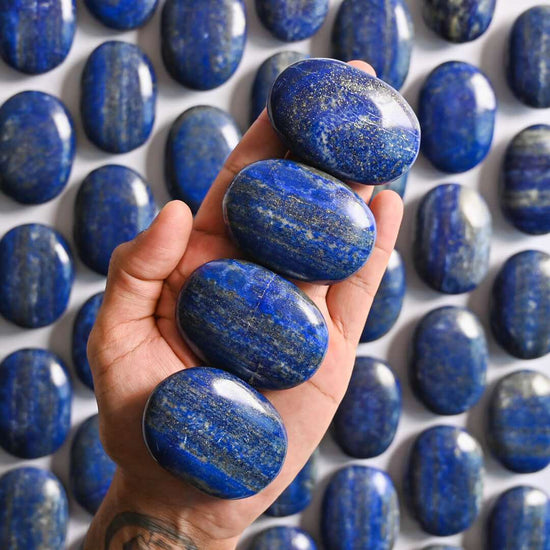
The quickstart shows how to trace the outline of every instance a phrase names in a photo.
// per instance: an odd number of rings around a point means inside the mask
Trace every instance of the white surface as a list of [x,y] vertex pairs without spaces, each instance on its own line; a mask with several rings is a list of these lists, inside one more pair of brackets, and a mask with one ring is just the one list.
[[[438,172],[421,157],[410,175],[406,198],[406,215],[398,246],[407,263],[408,290],[403,312],[396,327],[380,341],[360,347],[359,353],[386,358],[400,377],[404,391],[403,415],[395,441],[384,456],[363,462],[389,470],[400,493],[405,460],[413,438],[423,429],[438,423],[466,426],[486,450],[486,479],[483,512],[473,527],[462,535],[439,540],[446,543],[463,544],[467,550],[481,549],[484,526],[490,503],[502,490],[520,483],[529,483],[544,489],[550,485],[550,469],[533,475],[514,475],[501,467],[488,455],[484,434],[485,410],[489,393],[467,414],[445,418],[429,413],[412,397],[407,380],[407,353],[414,325],[421,316],[433,308],[446,304],[467,305],[477,313],[488,331],[488,293],[495,275],[504,260],[514,253],[529,248],[550,251],[550,237],[529,237],[518,232],[505,222],[498,207],[497,188],[500,167],[506,145],[517,132],[531,124],[549,121],[550,110],[537,111],[522,105],[511,94],[504,80],[504,53],[506,37],[513,21],[523,10],[540,3],[540,0],[500,0],[490,30],[474,43],[451,46],[426,29],[420,16],[421,0],[409,0],[417,35],[410,74],[402,91],[414,107],[420,87],[428,72],[441,62],[457,59],[476,64],[489,76],[495,87],[499,103],[495,137],[491,153],[482,165],[463,175],[447,176]],[[66,104],[76,120],[78,135],[77,156],[69,184],[61,196],[46,205],[31,207],[18,205],[4,196],[0,196],[0,236],[15,225],[32,222],[50,223],[71,240],[74,201],[79,184],[92,169],[111,162],[128,165],[143,174],[151,184],[158,203],[163,204],[167,199],[163,178],[163,152],[169,126],[182,111],[194,105],[209,104],[228,109],[245,129],[248,121],[249,95],[255,71],[263,60],[277,51],[292,49],[309,52],[315,56],[330,56],[330,33],[339,0],[331,0],[331,12],[320,32],[311,40],[289,45],[276,41],[258,23],[252,0],[247,0],[249,16],[249,37],[243,61],[236,75],[224,86],[211,92],[193,92],[182,87],[169,78],[160,59],[160,9],[144,29],[137,32],[117,33],[102,26],[92,18],[80,0],[78,4],[78,27],[73,48],[67,60],[52,72],[36,77],[20,75],[0,62],[0,103],[22,90],[35,89],[58,95]],[[478,289],[468,295],[447,296],[431,291],[418,279],[411,262],[412,225],[419,198],[432,187],[443,182],[457,182],[477,188],[489,203],[494,219],[494,233],[490,273]],[[139,44],[152,59],[159,81],[159,97],[154,134],[145,146],[129,154],[114,156],[100,151],[88,142],[83,132],[78,109],[80,76],[87,57],[96,46],[108,39],[121,39]],[[20,329],[0,319],[0,358],[24,346],[45,346],[58,353],[71,365],[70,342],[72,326],[77,310],[88,297],[103,288],[104,280],[79,263],[76,281],[67,313],[54,326],[36,330]],[[328,435],[321,447],[319,480],[313,503],[302,516],[276,520],[260,519],[249,532],[275,524],[300,524],[318,538],[320,501],[329,473],[351,461],[338,450]],[[74,427],[96,410],[94,396],[75,379],[75,396],[73,408],[73,430],[70,438],[55,456],[27,463],[52,469],[68,485],[68,455]],[[489,376],[490,387],[501,377],[520,368],[533,368],[548,372],[549,357],[527,362],[513,359],[500,350],[488,332],[491,354]],[[423,533],[402,505],[401,534],[395,550],[415,549],[438,540]],[[72,501],[68,547],[75,550],[91,518]],[[24,463],[0,451],[0,473]]]

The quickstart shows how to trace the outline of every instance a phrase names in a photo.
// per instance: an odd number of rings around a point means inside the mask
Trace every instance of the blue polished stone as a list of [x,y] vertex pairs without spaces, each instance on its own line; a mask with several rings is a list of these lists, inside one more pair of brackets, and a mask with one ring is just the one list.
[[90,173],[80,186],[75,203],[74,232],[74,239],[80,257],[87,266],[98,273],[106,275],[112,253],[117,246],[134,238],[149,226],[156,214],[155,202],[148,184],[134,170],[118,165],[106,165]]
[[404,198],[405,193],[407,185],[408,176],[408,172],[397,179],[389,183],[385,184],[381,184],[374,187],[373,192],[371,197],[371,201],[381,192],[387,190],[391,190],[396,192],[402,198]]
[[401,88],[408,74],[414,37],[414,29],[411,14],[405,0],[344,0],[338,11],[332,33],[333,56],[343,61],[349,61],[359,59],[368,62],[375,70],[378,77],[396,89]]
[[372,212],[362,199],[346,185],[329,175],[290,160],[272,159],[257,162],[246,167],[236,176],[227,191],[223,201],[223,215],[232,237],[241,250],[258,263],[289,278],[313,282],[338,282],[350,277],[366,263],[374,247],[376,236],[376,223]]
[[127,30],[139,28],[144,25],[150,20],[154,13],[158,4],[158,0],[85,0],[86,6],[94,16],[106,26],[118,30]]
[[185,201],[195,214],[203,200],[229,155],[239,142],[242,136],[237,123],[229,113],[215,107],[207,106],[197,106],[187,110],[178,117],[171,127],[165,150],[165,171],[167,187],[172,198]]
[[492,220],[490,211],[483,197],[474,189],[457,184],[444,184],[436,187],[426,194],[418,207],[414,243],[414,263],[418,273],[425,283],[437,291],[449,294],[457,294],[471,291],[478,286],[487,274],[489,264],[492,230]]
[[0,314],[8,320],[24,328],[36,328],[49,325],[58,319],[64,312],[68,304],[75,274],[75,269],[71,251],[63,236],[51,227],[39,224],[28,224],[15,227],[6,233],[0,242]]
[[195,270],[187,280],[178,297],[176,313],[177,323],[181,334],[199,357],[203,358],[211,365],[231,372],[253,386],[268,389],[283,389],[293,387],[306,381],[316,372],[324,358],[328,344],[328,329],[321,312],[305,293],[288,281],[266,269],[251,263],[237,260],[218,260],[207,263]]
[[0,478],[0,547],[6,550],[65,550],[65,543],[69,517],[67,496],[61,483],[52,473],[36,468],[27,467],[10,470]]
[[207,367],[197,367],[181,371],[164,380],[151,394],[145,410],[143,424],[145,441],[150,452],[160,465],[173,474],[212,496],[228,499],[237,499],[252,496],[268,485],[278,474],[285,459],[287,447],[287,435],[282,420],[276,410],[266,398],[234,375],[220,370]]
[[82,76],[80,107],[83,125],[88,138],[98,147],[110,153],[126,153],[139,147],[147,141],[152,131],[155,119],[157,88],[155,71],[149,59],[137,45],[118,41],[110,41],[104,43],[94,50],[87,60]]
[[415,441],[409,458],[405,483],[405,488],[411,513],[419,522],[425,532],[438,536],[447,536],[459,533],[469,528],[476,518],[480,510],[482,500],[484,467],[482,450],[477,441],[465,430],[457,427],[438,425],[423,431]]
[[399,530],[399,507],[397,494],[392,481],[386,473],[375,468],[355,465],[345,467],[334,474],[325,492],[322,505],[321,524],[322,537],[326,550],[346,550],[350,549],[391,550]]
[[76,147],[75,132],[71,115],[60,100],[42,92],[28,91],[17,94],[4,103],[0,109],[0,188],[6,195],[23,204],[40,204],[48,201],[59,195],[67,183],[72,167]]
[[418,116],[422,131],[422,152],[438,170],[449,173],[460,173],[469,170],[482,162],[488,153],[492,144],[497,106],[494,90],[489,80],[479,69],[465,62],[452,61],[441,64],[429,74],[420,92]]
[[283,141],[294,154],[306,162],[345,181],[349,180],[367,184],[389,183],[406,173],[417,158],[420,140],[420,129],[415,114],[402,96],[382,81],[356,68],[336,60],[315,58],[300,61],[287,68],[275,81],[268,102],[268,114],[274,127]]
[[264,530],[257,534],[252,540],[249,550],[317,550],[317,546],[309,534],[302,530],[296,527],[284,526],[276,526]]
[[187,87],[200,90],[210,90],[223,84],[235,73],[242,59],[247,36],[247,21],[246,8],[243,0],[167,0],[162,11],[162,56],[167,70],[175,80]]
[[498,343],[510,354],[521,359],[531,359],[543,356],[550,352],[550,255],[537,250],[527,250],[513,256],[506,261],[494,281],[490,303],[490,313],[491,329]]

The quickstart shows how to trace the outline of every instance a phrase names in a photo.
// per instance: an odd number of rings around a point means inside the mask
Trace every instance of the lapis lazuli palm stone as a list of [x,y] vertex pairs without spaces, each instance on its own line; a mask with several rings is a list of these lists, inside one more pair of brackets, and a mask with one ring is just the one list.
[[158,0],[85,0],[85,3],[90,12],[101,22],[108,27],[118,30],[129,30],[138,28],[146,24],[152,17],[158,4]]
[[366,184],[378,184],[391,182],[406,173],[417,158],[420,142],[420,128],[415,114],[402,96],[383,81],[340,61],[329,59],[314,58],[297,62],[282,72],[273,85],[268,102],[268,113],[273,126],[283,141],[295,155],[307,163],[346,181],[353,181]]
[[422,131],[422,152],[437,169],[447,173],[461,173],[469,170],[482,162],[489,152],[493,138],[497,106],[496,98],[492,85],[486,76],[476,67],[465,62],[451,61],[442,64],[432,71],[423,85],[420,94],[418,115]]
[[58,319],[64,312],[68,304],[75,275],[75,268],[72,254],[64,237],[51,227],[39,224],[19,225],[7,232],[0,242],[0,314],[8,320],[24,328],[36,328],[49,325]]
[[498,343],[510,354],[521,359],[531,359],[541,357],[550,352],[550,255],[541,251],[527,250],[514,255],[506,261],[494,281],[490,303],[490,313],[491,329]]
[[190,88],[200,90],[209,90],[221,86],[235,73],[242,59],[247,36],[247,19],[246,8],[243,0],[167,0],[162,11],[162,56],[167,70],[176,81]]
[[477,517],[480,510],[483,490],[483,475],[484,471],[482,450],[478,443],[467,431],[457,427],[438,425],[423,431],[414,442],[408,464],[405,485],[411,512],[426,532],[438,536],[447,536],[459,533],[469,528]]
[[368,62],[375,70],[378,77],[397,90],[401,88],[408,74],[414,37],[414,28],[410,11],[405,0],[344,0],[338,11],[332,33],[333,56],[345,62],[359,59]]
[[168,190],[172,198],[182,200],[188,204],[194,214],[196,213],[208,191],[222,168],[226,159],[239,142],[242,136],[236,121],[229,113],[212,106],[196,106],[187,110],[178,117],[171,127],[165,150],[165,173]]
[[196,353],[211,365],[231,372],[255,387],[267,389],[283,389],[293,387],[306,381],[316,372],[324,358],[328,345],[328,331],[326,323],[320,311],[307,295],[294,285],[273,272],[249,262],[228,259],[209,262],[194,271],[184,285],[177,300],[176,317],[180,333]]
[[51,473],[40,469],[29,467],[25,467],[9,471],[0,478],[0,548],[12,550],[65,550],[65,544],[68,527],[69,516],[67,495],[60,481]]
[[257,534],[252,540],[249,550],[318,550],[314,541],[308,533],[297,527],[285,526],[278,526],[266,529]]
[[395,192],[403,199],[405,194],[408,178],[408,172],[397,179],[389,183],[385,184],[381,184],[374,187],[373,192],[371,198],[371,202],[381,192],[387,190],[391,190]]
[[232,237],[241,249],[256,262],[287,277],[312,282],[337,282],[350,277],[366,263],[374,247],[376,236],[376,222],[370,209],[362,199],[346,185],[330,175],[289,160],[273,159],[256,162],[246,167],[236,176],[226,192],[223,202],[223,215]]
[[48,201],[59,195],[64,188],[70,176],[76,147],[75,132],[72,117],[61,101],[50,95],[35,91],[28,91],[17,94],[4,103],[0,109],[0,188],[6,195],[23,204],[40,204]]
[[157,87],[155,71],[147,55],[136,45],[119,41],[110,41],[104,43],[94,50],[87,61],[82,75],[80,108],[83,125],[88,138],[98,147],[110,153],[116,154],[129,152],[143,145],[149,137],[154,125],[156,109]]
[[251,496],[263,490],[278,474],[285,459],[287,448],[287,436],[282,420],[276,410],[264,396],[230,373],[207,367],[195,367],[178,372],[160,383],[150,396],[143,416],[144,438],[150,452],[160,465],[171,473],[210,495],[227,499],[237,499]]

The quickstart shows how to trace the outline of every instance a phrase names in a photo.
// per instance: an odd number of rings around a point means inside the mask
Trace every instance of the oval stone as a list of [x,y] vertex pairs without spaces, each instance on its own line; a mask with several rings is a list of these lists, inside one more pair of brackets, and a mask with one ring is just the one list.
[[284,526],[276,526],[264,530],[257,534],[252,540],[249,550],[317,550],[317,546],[309,534],[302,530],[296,527]]
[[457,427],[440,425],[428,429],[422,432],[415,441],[409,459],[405,485],[411,512],[419,522],[423,530],[435,536],[449,536],[462,532],[470,527],[478,515],[481,505],[483,490],[483,457],[480,445],[467,431]]
[[420,130],[416,116],[402,96],[383,81],[345,63],[336,60],[315,58],[299,61],[282,72],[273,85],[268,102],[268,113],[274,128],[291,151],[306,162],[343,180],[369,184],[389,183],[406,173],[417,158],[420,140]]
[[69,517],[67,496],[61,482],[52,473],[36,468],[26,467],[12,470],[3,475],[0,479],[0,544],[2,548],[13,550],[65,550],[65,543],[68,526]]
[[237,499],[252,496],[265,488],[278,474],[285,459],[287,447],[287,436],[282,420],[276,410],[266,398],[234,375],[220,370],[206,367],[195,367],[178,372],[160,383],[150,396],[144,414],[144,438],[150,452],[162,467],[209,495],[227,499]]
[[405,193],[407,185],[408,176],[408,172],[397,179],[389,183],[383,184],[378,185],[373,188],[371,199],[371,203],[378,194],[383,191],[387,190],[391,190],[396,192],[402,198],[404,198]]
[[447,173],[460,173],[470,170],[484,160],[492,145],[497,106],[496,98],[492,85],[484,73],[474,66],[464,62],[453,61],[441,64],[430,73],[420,92],[418,115],[422,131],[422,152],[437,169]]
[[29,91],[17,94],[4,103],[0,109],[0,189],[13,199],[23,204],[39,204],[49,201],[61,193],[70,177],[76,146],[75,132],[72,117],[60,100],[43,92]]
[[92,52],[86,63],[82,77],[80,110],[85,131],[89,139],[99,148],[114,154],[129,152],[143,145],[148,139],[152,131],[155,119],[157,91],[156,77],[153,66],[145,53],[136,45],[118,41],[110,41],[102,44]]
[[74,231],[74,239],[81,260],[91,269],[103,275],[107,274],[111,256],[116,246],[133,239],[142,231],[148,228],[156,214],[156,206],[150,188],[140,175],[128,168],[117,165],[106,165],[91,172],[84,180],[79,188],[75,204]]
[[338,282],[350,277],[366,263],[373,249],[376,238],[376,224],[373,214],[363,200],[346,185],[329,175],[290,160],[272,159],[257,162],[246,167],[236,176],[226,192],[223,202],[224,219],[234,240],[245,253],[259,263],[287,277],[310,282]]
[[188,204],[194,214],[196,213],[206,195],[229,155],[239,142],[242,135],[237,123],[229,113],[215,107],[207,106],[197,106],[187,110],[178,117],[171,127],[165,150],[165,169],[167,188],[172,198],[182,200]]
[[550,352],[550,255],[537,250],[527,250],[514,255],[506,261],[495,279],[492,290],[490,304],[490,316],[491,328],[497,342],[510,354],[521,359],[531,359],[541,357]]
[[158,4],[158,0],[85,0],[85,4],[94,17],[108,27],[118,30],[129,30],[138,28],[146,24],[152,17]]
[[49,325],[58,319],[64,312],[68,304],[75,274],[74,262],[68,245],[63,236],[51,227],[39,224],[19,225],[7,232],[0,242],[0,314],[9,321],[25,328],[36,328]]
[[397,90],[401,88],[408,74],[414,37],[414,28],[410,11],[405,0],[344,0],[338,11],[332,33],[333,56],[343,61],[360,59],[369,63],[375,70],[378,77]]
[[246,10],[243,0],[167,0],[162,11],[162,57],[167,70],[175,80],[187,87],[200,90],[210,90],[222,85],[234,74],[242,59],[247,35],[247,19]]
[[177,300],[176,319],[181,334],[197,355],[205,359],[209,364],[231,372],[255,387],[270,389],[286,389],[305,382],[316,372],[324,358],[328,345],[328,329],[322,314],[309,297],[294,285],[271,271],[251,263],[237,260],[218,260],[207,263],[193,272],[184,285]]

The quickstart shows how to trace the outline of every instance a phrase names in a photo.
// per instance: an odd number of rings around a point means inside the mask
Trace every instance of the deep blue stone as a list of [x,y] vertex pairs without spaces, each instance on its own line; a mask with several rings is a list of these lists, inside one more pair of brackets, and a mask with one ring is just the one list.
[[399,509],[398,498],[392,480],[384,471],[369,467],[355,465],[345,467],[334,474],[325,492],[322,505],[321,529],[325,550],[361,549],[378,550],[391,550],[399,530]]
[[284,425],[278,413],[266,398],[234,375],[220,370],[206,367],[197,367],[180,371],[160,383],[150,397],[144,413],[144,438],[150,452],[162,467],[210,495],[228,499],[237,499],[252,496],[268,485],[278,474],[285,459],[287,447],[287,437]]
[[402,199],[404,197],[407,185],[408,176],[408,172],[397,179],[389,183],[385,184],[381,184],[374,187],[371,199],[371,201],[381,192],[385,190],[392,190],[399,194]]
[[402,96],[382,81],[356,68],[336,60],[315,58],[303,60],[294,64],[281,73],[273,85],[268,102],[268,113],[274,128],[292,152],[306,162],[343,180],[371,184],[389,183],[406,173],[417,158],[420,139],[420,129],[415,114]]
[[4,103],[0,110],[0,190],[15,200],[24,204],[40,204],[46,202],[59,195],[67,183],[72,167],[76,145],[75,134],[72,117],[61,101],[50,95],[41,92],[29,91],[17,94]]
[[98,147],[110,153],[125,153],[133,150],[144,144],[151,134],[155,119],[157,91],[156,77],[153,66],[144,52],[136,45],[118,41],[110,41],[104,43],[94,50],[87,61],[82,75],[80,107],[83,125],[88,138]]
[[246,9],[243,0],[167,0],[162,11],[162,54],[165,66],[172,77],[180,83],[191,88],[201,90],[210,90],[223,84],[234,74],[242,59],[247,36],[247,20]]
[[385,452],[394,439],[401,413],[401,389],[400,384],[388,364],[381,360],[370,357],[357,357],[349,386],[334,418],[333,425],[333,433],[337,443],[346,454],[358,458],[372,458]]
[[242,137],[241,132],[234,118],[228,113],[215,107],[207,106],[198,106],[187,110],[178,117],[171,127],[165,150],[165,170],[167,187],[172,198],[185,201],[195,214],[223,165],[225,161]]
[[158,0],[85,0],[86,6],[95,17],[105,25],[116,30],[126,30],[135,29],[144,25],[148,22],[153,15],[158,4]]
[[459,533],[469,528],[476,518],[480,510],[483,490],[483,455],[480,445],[467,431],[457,427],[440,425],[428,429],[422,432],[415,441],[409,459],[405,487],[411,512],[419,522],[423,530],[435,536],[447,536]]
[[58,319],[64,312],[68,304],[75,273],[74,263],[70,249],[62,235],[49,226],[38,224],[19,225],[7,232],[0,242],[0,314],[13,323],[26,328],[36,328],[49,325]]
[[0,479],[0,547],[6,550],[64,550],[69,518],[67,497],[61,482],[51,473],[40,469],[27,467],[12,470],[3,475]]
[[283,389],[293,387],[306,381],[317,371],[325,355],[328,344],[328,329],[322,314],[311,300],[296,286],[267,269],[248,262],[233,260],[218,260],[207,263],[195,270],[187,280],[178,297],[176,316],[180,333],[199,357],[203,358],[211,365],[231,372],[255,387],[270,389]]
[[417,213],[414,246],[414,262],[418,273],[425,283],[437,291],[450,294],[457,294],[472,291],[484,278],[488,272],[492,230],[492,220],[490,211],[483,197],[474,189],[457,184],[444,184],[436,187],[426,194],[419,205]]
[[526,250],[513,256],[506,261],[494,281],[490,304],[490,318],[492,332],[499,344],[510,354],[521,359],[530,359],[541,357],[550,352],[550,255],[540,251]]
[[361,59],[372,65],[378,77],[396,89],[400,89],[408,75],[414,36],[413,22],[406,0],[344,0],[338,11],[332,33],[333,56],[343,61]]
[[284,526],[278,526],[266,529],[257,534],[252,540],[249,550],[317,550],[317,546],[309,534],[302,530],[296,527]]
[[366,263],[373,249],[376,238],[376,224],[373,214],[363,200],[346,185],[329,175],[290,160],[272,159],[257,162],[244,168],[234,179],[226,193],[223,202],[224,219],[234,240],[243,251],[257,262],[287,277],[312,282],[337,282],[350,277]]
[[494,90],[489,80],[479,69],[465,62],[452,61],[444,63],[432,71],[425,82],[420,93],[418,115],[422,131],[422,152],[438,170],[449,173],[460,173],[471,169],[484,160],[492,144],[497,106]]
[[82,261],[93,270],[106,276],[112,253],[118,245],[133,239],[150,225],[156,214],[155,202],[148,184],[134,170],[118,165],[106,165],[90,173],[80,186],[75,203],[74,232],[75,243]]

